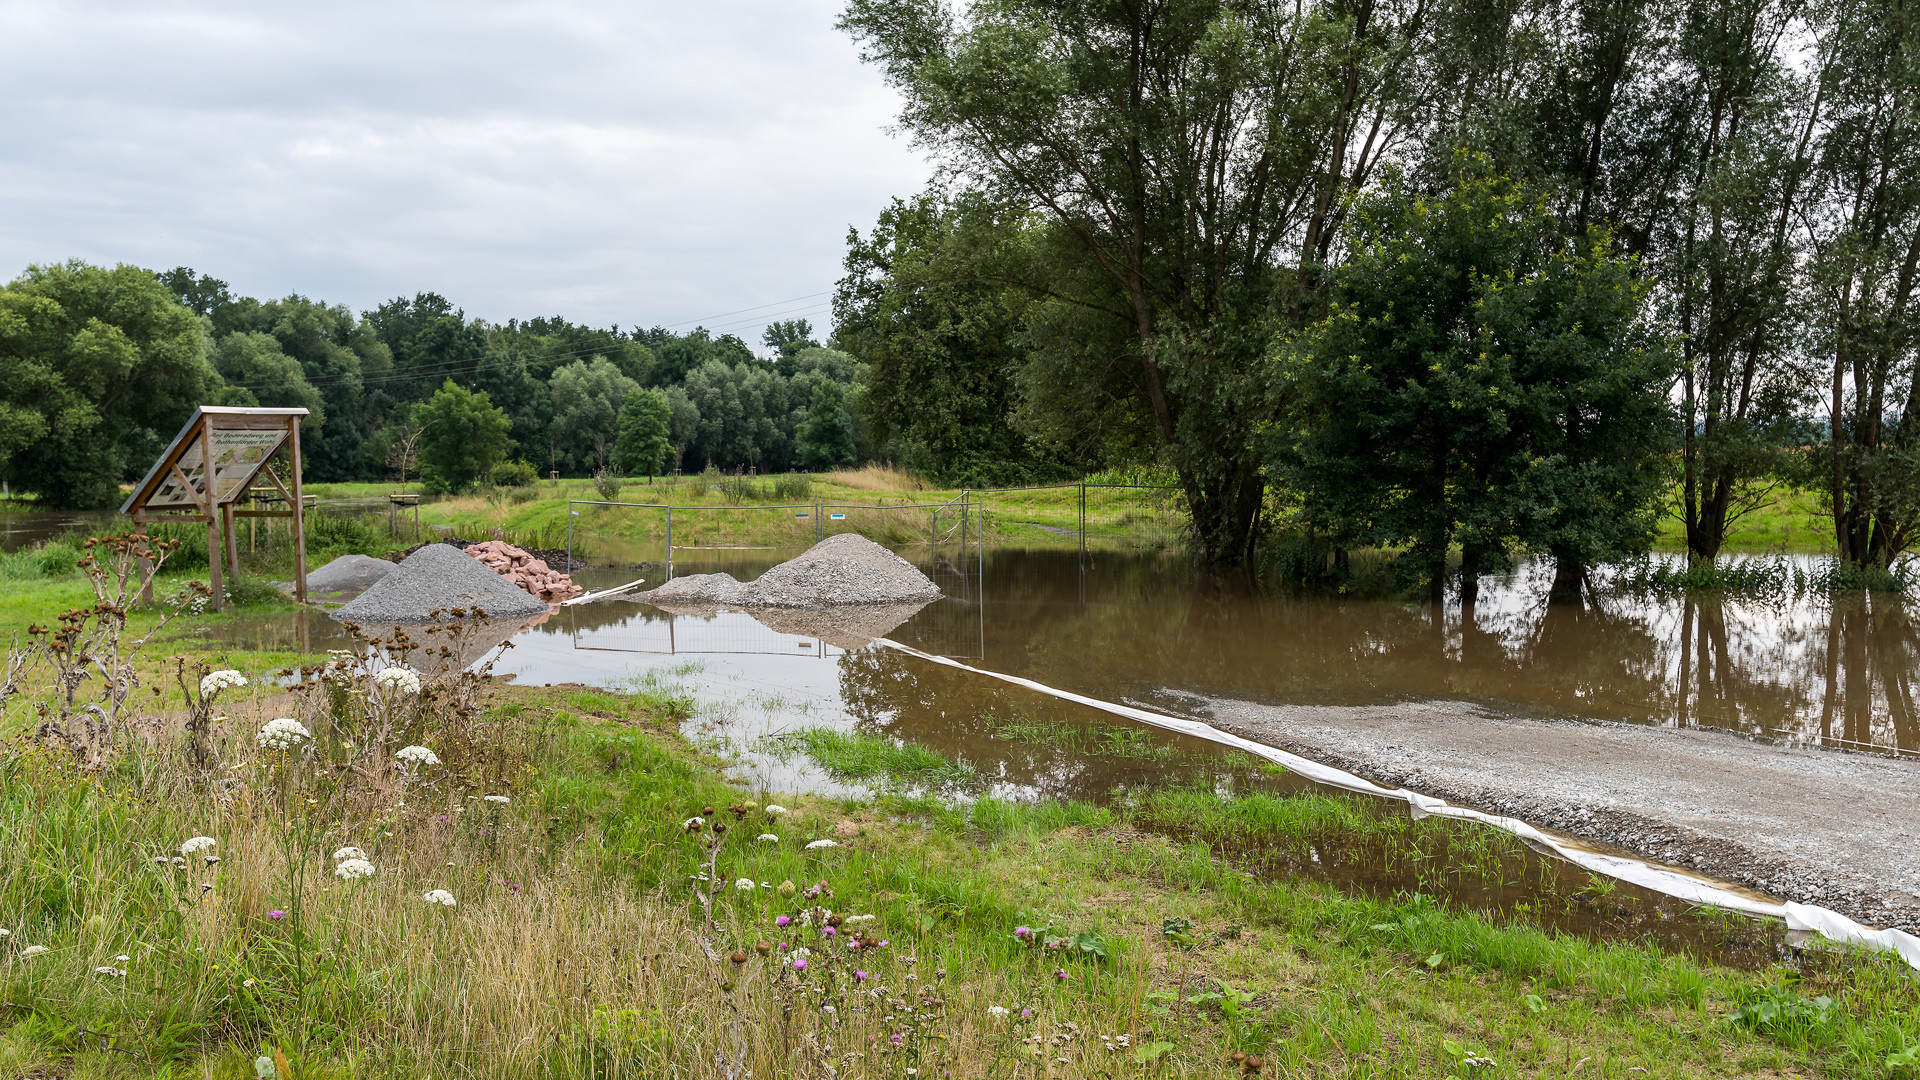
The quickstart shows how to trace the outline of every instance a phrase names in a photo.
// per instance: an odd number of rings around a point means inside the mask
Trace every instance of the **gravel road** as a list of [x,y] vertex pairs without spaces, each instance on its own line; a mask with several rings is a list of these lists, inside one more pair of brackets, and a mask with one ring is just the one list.
[[1510,716],[1463,703],[1434,702],[1352,707],[1265,705],[1229,699],[1187,697],[1181,710],[1233,733],[1343,768],[1388,786],[1405,788],[1627,850],[1652,860],[1743,884],[1779,898],[1824,906],[1867,924],[1920,930],[1920,761],[1859,753],[1766,745],[1721,732]]

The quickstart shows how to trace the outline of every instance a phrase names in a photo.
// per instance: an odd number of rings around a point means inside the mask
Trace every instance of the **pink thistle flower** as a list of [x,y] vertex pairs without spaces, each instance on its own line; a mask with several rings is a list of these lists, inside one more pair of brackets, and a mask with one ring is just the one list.
[[789,925],[792,921],[788,915],[779,915],[774,921],[776,926],[783,928]]
[[803,958],[793,960],[792,965],[793,969],[797,971],[804,970],[808,967],[808,961]]

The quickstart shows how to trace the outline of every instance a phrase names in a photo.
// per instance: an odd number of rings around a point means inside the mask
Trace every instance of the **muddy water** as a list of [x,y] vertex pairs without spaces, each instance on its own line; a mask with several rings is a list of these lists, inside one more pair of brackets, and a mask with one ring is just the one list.
[[[1471,620],[1398,602],[1274,597],[1239,584],[1195,577],[1177,558],[1116,553],[1002,550],[927,558],[925,549],[904,551],[932,574],[948,596],[912,615],[887,635],[907,645],[1104,699],[1180,711],[1187,694],[1223,695],[1270,702],[1369,703],[1446,697],[1512,712],[1726,728],[1748,735],[1897,752],[1918,750],[1910,684],[1920,650],[1905,606],[1892,597],[1857,595],[1780,604],[1718,599],[1609,596],[1579,609],[1547,605],[1541,568],[1527,567],[1487,587]],[[739,779],[768,789],[863,794],[867,784],[837,777],[792,748],[792,733],[817,725],[920,742],[973,765],[977,777],[946,794],[1082,799],[1105,803],[1157,789],[1306,792],[1312,785],[1234,752],[1174,733],[1146,730],[1058,699],[775,618],[763,623],[747,614],[673,615],[640,603],[613,601],[564,609],[516,635],[494,669],[521,682],[679,688],[700,703],[687,733],[731,757]],[[1207,842],[1259,873],[1316,877],[1352,891],[1384,895],[1417,891],[1579,932],[1703,949],[1727,963],[1766,963],[1779,951],[1778,934],[1757,924],[1701,920],[1679,903],[1625,886],[1606,892],[1569,865],[1519,852],[1465,857],[1453,849],[1476,830],[1440,826],[1435,849],[1415,859],[1342,834],[1323,837],[1305,849],[1237,849],[1232,840],[1166,822],[1168,836]],[[323,651],[353,642],[319,611],[203,623],[203,629],[239,646]],[[794,552],[742,551],[676,564],[676,574],[726,570],[746,580]],[[637,574],[624,568],[576,574],[589,589],[624,583]],[[1471,874],[1447,870],[1463,862],[1482,866]]]

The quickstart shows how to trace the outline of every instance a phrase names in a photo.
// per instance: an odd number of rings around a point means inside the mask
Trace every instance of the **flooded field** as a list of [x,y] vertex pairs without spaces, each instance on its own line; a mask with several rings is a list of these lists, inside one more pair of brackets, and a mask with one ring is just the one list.
[[[1517,714],[1725,728],[1753,737],[1900,753],[1920,750],[1909,681],[1917,653],[1906,608],[1896,597],[1857,594],[1780,603],[1613,594],[1583,607],[1547,606],[1541,568],[1529,566],[1486,588],[1471,622],[1400,602],[1269,596],[1235,583],[1196,578],[1177,557],[1063,550],[946,551],[934,558],[905,550],[947,593],[885,633],[906,646],[1102,699],[1179,712],[1193,694],[1275,703],[1357,704],[1453,698]],[[802,613],[673,615],[639,602],[613,601],[562,609],[528,627],[498,627],[511,641],[494,670],[521,683],[677,690],[697,703],[686,732],[734,762],[737,779],[762,789],[864,796],[879,788],[942,798],[1076,799],[1129,807],[1135,822],[1172,839],[1207,843],[1255,873],[1316,877],[1349,890],[1384,895],[1417,892],[1574,931],[1708,949],[1726,963],[1769,963],[1782,946],[1777,928],[1702,916],[1681,902],[1591,877],[1489,830],[1436,821],[1386,831],[1365,827],[1369,816],[1405,823],[1404,808],[1337,795],[1233,749],[1138,725],[1066,701],[863,642]],[[1182,793],[1229,793],[1330,800],[1339,812],[1259,838],[1259,829],[1224,829],[1181,804]],[[355,644],[324,612],[247,615],[218,629],[235,645],[321,651]],[[905,776],[849,768],[818,749],[834,732],[931,750],[942,768]],[[794,552],[756,549],[678,560],[676,575],[724,570],[746,580]],[[644,572],[627,565],[576,574],[589,589],[621,584]]]

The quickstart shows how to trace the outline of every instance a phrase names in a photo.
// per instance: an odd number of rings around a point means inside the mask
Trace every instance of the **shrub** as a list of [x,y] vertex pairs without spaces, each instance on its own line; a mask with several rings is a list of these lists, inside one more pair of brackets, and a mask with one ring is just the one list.
[[594,488],[602,500],[610,502],[617,500],[621,490],[620,479],[608,470],[602,470],[594,475]]
[[794,501],[809,498],[811,494],[811,476],[803,473],[794,473],[777,476],[773,483],[773,496],[776,501]]
[[490,480],[494,486],[505,488],[523,488],[534,484],[538,479],[538,472],[531,464],[523,460],[498,462],[490,471]]

